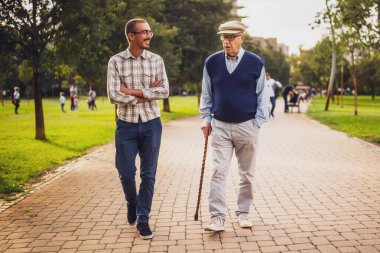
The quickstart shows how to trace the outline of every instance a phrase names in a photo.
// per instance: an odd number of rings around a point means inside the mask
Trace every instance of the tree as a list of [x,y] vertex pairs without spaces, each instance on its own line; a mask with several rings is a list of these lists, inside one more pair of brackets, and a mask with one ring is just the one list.
[[[173,80],[177,78],[179,74],[179,66],[181,61],[180,57],[176,51],[172,42],[178,33],[178,29],[175,27],[170,27],[167,25],[158,22],[154,20],[148,20],[152,28],[158,34],[153,40],[152,46],[152,50],[162,56],[165,62],[165,66],[167,74],[169,80]],[[170,108],[169,99],[163,99],[163,111],[170,112]]]
[[[366,59],[370,59],[379,52],[380,46],[380,1],[376,0],[364,0],[359,2],[354,0],[338,0],[334,6],[334,10],[330,12],[332,17],[334,17],[335,28],[338,30],[338,36],[345,52],[350,55],[350,69],[354,85],[355,106],[354,113],[356,115],[358,114],[357,105],[358,107],[357,100],[358,89],[356,68],[357,64],[357,59],[366,61]],[[375,89],[372,81],[367,79],[371,83],[372,89],[372,95],[374,100]],[[370,75],[376,75],[376,71],[372,71],[370,70],[366,72]]]
[[331,46],[330,37],[326,37],[318,42],[316,46],[309,50],[303,50],[301,49],[299,57],[292,61],[297,65],[293,65],[293,71],[298,71],[302,82],[308,84],[313,87],[317,88],[318,86],[322,90],[324,86],[325,86],[329,79],[328,73],[329,73],[332,50]]
[[[336,7],[335,5],[330,3],[330,0],[325,0],[326,9],[322,14],[321,12],[323,21],[329,24],[330,26],[331,38],[332,48],[331,63],[331,67],[328,87],[327,90],[327,97],[325,107],[325,111],[328,111],[330,99],[332,96],[333,84],[335,79],[336,65],[336,31],[337,22],[336,11]],[[316,23],[319,24],[321,23],[321,19],[317,19]]]
[[35,111],[36,139],[42,140],[46,140],[45,132],[41,89],[39,77],[40,73],[40,68],[43,60],[42,55],[45,50],[48,43],[54,42],[57,38],[61,26],[60,23],[64,1],[52,0],[33,0],[29,1],[15,0],[4,0],[0,2],[0,25],[2,29],[11,29],[15,32],[11,35],[11,40],[20,45],[23,51],[25,58],[30,61],[33,71],[33,79],[34,95]]
[[[62,81],[65,80],[68,84],[72,79],[76,80],[74,79],[76,78],[72,78],[73,74],[73,70],[72,67],[66,64],[61,64],[57,65],[52,65],[52,71],[54,75],[54,80],[60,80],[59,85],[60,90],[62,86]],[[78,83],[76,82],[75,82],[76,84]]]
[[[354,114],[358,116],[357,103],[357,86],[356,63],[356,56],[362,53],[367,54],[364,49],[365,47],[366,35],[362,33],[362,28],[366,26],[369,27],[365,20],[367,19],[370,12],[368,4],[372,1],[370,0],[366,0],[361,4],[357,4],[350,0],[339,0],[337,3],[337,17],[339,18],[340,28],[339,39],[340,37],[341,42],[350,54],[350,60],[351,72],[353,80],[354,86],[354,97],[355,105]],[[373,39],[372,35],[366,34]],[[374,40],[370,39],[371,40],[370,44],[372,44]],[[357,20],[358,17],[361,20]]]
[[116,0],[112,1],[90,0],[79,0],[75,1],[67,1],[63,8],[61,38],[55,42],[51,50],[53,62],[52,66],[63,65],[71,66],[70,78],[77,74],[83,77],[86,83],[95,87],[100,94],[105,94],[106,89],[106,85],[98,85],[106,83],[107,62],[112,55],[124,49],[126,40],[123,31],[125,23],[124,17],[126,10],[126,1]]
[[375,100],[376,92],[376,84],[380,84],[380,54],[376,53],[371,55],[370,56],[360,60],[360,61],[357,66],[357,72],[358,80],[362,85],[363,83],[361,91],[367,93],[369,90],[372,97],[372,100]]
[[220,38],[217,34],[217,29],[220,24],[230,18],[231,3],[221,0],[206,0],[202,1],[184,0],[174,0],[172,1],[165,1],[165,15],[160,15],[162,22],[166,23],[178,28],[178,32],[173,41],[174,45],[174,52],[178,55],[180,60],[179,71],[179,75],[173,77],[172,81],[175,85],[179,85],[187,83],[196,83],[198,99],[200,95],[201,85],[201,81],[203,73],[203,67],[205,59],[211,54],[221,48]]
[[359,2],[356,0],[337,0],[338,11],[343,25],[351,27],[356,35],[360,40],[361,43],[367,48],[371,50],[378,51],[380,50],[380,0],[363,0]]
[[11,30],[0,27],[0,67],[1,65],[0,72],[0,97],[2,105],[4,107],[3,91],[6,79],[10,77],[16,70],[15,66],[16,66],[15,62],[14,57],[16,54],[16,43],[11,39],[11,35],[12,31]]
[[358,113],[357,92],[357,85],[356,64],[356,60],[357,50],[359,49],[360,45],[360,40],[355,32],[349,27],[339,35],[342,41],[343,45],[345,45],[348,50],[350,54],[350,68],[353,81],[354,85],[354,113],[357,117]]
[[[357,1],[349,0],[339,0],[337,3],[338,7],[337,11],[342,25],[341,39],[351,56],[351,68],[355,88],[357,85],[357,79],[355,61],[355,56],[365,55],[360,59],[366,62],[370,59],[375,60],[377,55],[380,51],[380,0],[365,0],[358,3]],[[375,98],[375,92],[374,83],[368,77],[372,87],[372,97]],[[355,96],[355,115],[357,115],[357,99]],[[369,71],[366,73],[371,74],[375,77],[377,71]]]
[[[272,77],[279,81],[283,84],[287,84],[290,80],[290,65],[285,56],[282,52],[271,47],[265,49],[260,47],[258,44],[252,43],[245,43],[244,48],[253,52],[261,57],[265,60],[265,71],[270,72]],[[246,42],[250,42],[251,40],[249,35],[246,35]]]
[[[97,85],[106,83],[107,62],[111,56],[127,48],[127,40],[124,33],[124,27],[127,20],[134,18],[142,18],[147,20],[155,34],[152,45],[151,50],[161,55],[164,59],[169,79],[178,74],[179,57],[175,54],[172,41],[177,32],[176,28],[158,21],[164,12],[163,0],[148,1],[135,0],[123,1],[119,0],[109,1],[93,0],[89,1],[85,0],[79,0],[71,2],[65,6],[63,21],[63,39],[56,44],[55,49],[55,53],[62,62],[73,67],[78,74],[89,84],[96,87]],[[100,93],[105,93],[106,87],[107,86],[103,85],[97,88]],[[164,104],[164,110],[171,111],[167,99]],[[81,9],[81,12],[77,12],[76,9]]]
[[33,70],[30,66],[29,62],[26,60],[25,60],[21,62],[21,63],[18,67],[18,76],[19,80],[23,82],[26,88],[26,91],[28,104],[29,106],[29,82],[32,80],[33,76]]
[[[178,33],[178,29],[172,24],[165,22],[163,16],[170,15],[165,8],[165,4],[170,1],[159,0],[151,1],[132,0],[127,3],[126,14],[127,20],[132,18],[139,17],[147,20],[155,34],[151,48],[151,50],[159,54],[164,60],[171,87],[173,84],[172,80],[175,80],[179,73],[179,65],[181,60],[176,50],[173,42],[174,38]],[[169,99],[163,99],[163,110],[166,112],[170,112],[170,108]],[[161,14],[165,12],[165,15]]]

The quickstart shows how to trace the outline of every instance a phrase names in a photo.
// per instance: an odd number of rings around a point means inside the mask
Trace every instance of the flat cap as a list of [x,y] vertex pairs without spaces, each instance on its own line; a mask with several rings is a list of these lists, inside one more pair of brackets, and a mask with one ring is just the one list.
[[218,29],[218,33],[216,34],[232,34],[244,32],[247,27],[246,25],[241,22],[237,21],[229,21],[220,25]]

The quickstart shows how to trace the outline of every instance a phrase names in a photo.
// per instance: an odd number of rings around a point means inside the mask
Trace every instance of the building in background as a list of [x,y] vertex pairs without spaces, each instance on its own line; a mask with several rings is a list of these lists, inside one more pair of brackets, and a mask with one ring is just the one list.
[[[246,39],[246,43],[256,44],[257,45],[261,48],[268,49],[268,48],[272,48],[281,52],[286,56],[288,56],[289,52],[289,47],[286,45],[282,43],[277,43],[277,38],[273,38],[253,37],[249,37]],[[232,5],[231,13],[233,17],[237,20],[242,21],[242,19],[248,17],[246,16],[242,16],[238,15],[238,10],[245,7],[237,5],[237,0],[223,0],[226,2],[230,2]]]
[[289,53],[289,47],[286,45],[282,43],[278,43],[277,40],[277,38],[270,38],[256,37],[252,37],[246,42],[248,43],[252,43],[257,44],[260,48],[269,49],[267,48],[272,48],[281,52],[285,55],[287,56]]

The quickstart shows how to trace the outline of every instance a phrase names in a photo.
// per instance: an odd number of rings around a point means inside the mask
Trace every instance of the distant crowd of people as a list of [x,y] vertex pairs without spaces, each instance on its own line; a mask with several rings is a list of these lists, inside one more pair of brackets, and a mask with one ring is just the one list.
[[[78,111],[79,107],[79,102],[78,89],[76,84],[71,84],[70,89],[70,110],[73,111]],[[95,89],[90,85],[89,87],[87,105],[88,103],[88,109],[92,111],[92,110],[97,109],[96,103],[95,102],[97,95]],[[20,101],[21,97],[20,92],[20,88],[16,86],[13,93],[11,93],[11,100],[15,107],[14,109],[14,113],[18,115],[18,110],[20,106]],[[65,94],[62,90],[59,94],[59,100],[60,108],[62,113],[66,113],[65,107],[66,99]]]
[[312,93],[310,89],[297,89],[297,84],[289,84],[284,87],[282,85],[279,81],[272,79],[270,73],[266,71],[266,83],[268,87],[268,91],[270,100],[270,104],[271,106],[269,110],[270,111],[269,116],[274,118],[274,111],[276,104],[276,100],[279,94],[279,91],[283,88],[281,94],[283,98],[284,102],[284,112],[287,113],[289,112],[289,104],[296,104],[300,102],[307,101],[312,97]]
[[[293,104],[299,102],[308,101],[311,97],[313,93],[309,90],[297,90],[297,84],[289,84],[284,87],[279,81],[272,78],[269,72],[266,72],[266,84],[268,87],[269,99],[270,103],[269,116],[274,118],[274,112],[276,105],[276,100],[282,87],[282,95],[284,102],[284,112],[287,113],[289,112],[289,103]],[[79,107],[79,102],[78,89],[76,84],[71,84],[69,91],[70,91],[70,111],[78,111]],[[88,100],[87,98],[88,109],[91,110],[98,109],[95,102],[97,95],[95,90],[90,84],[88,92]],[[11,95],[11,100],[15,107],[14,110],[15,114],[18,114],[18,110],[20,106],[20,87],[14,87],[14,91]],[[61,111],[66,114],[65,106],[66,98],[64,92],[59,92],[59,100]]]
[[[70,88],[70,99],[71,103],[70,108],[71,111],[78,111],[79,107],[79,102],[78,89],[76,85],[77,84],[72,84]],[[97,107],[95,102],[96,98],[96,92],[94,88],[90,85],[89,87],[87,105],[88,103],[88,109],[91,110],[97,109]],[[61,92],[59,101],[61,105],[61,112],[65,112],[64,108],[65,104],[65,99],[64,92]]]

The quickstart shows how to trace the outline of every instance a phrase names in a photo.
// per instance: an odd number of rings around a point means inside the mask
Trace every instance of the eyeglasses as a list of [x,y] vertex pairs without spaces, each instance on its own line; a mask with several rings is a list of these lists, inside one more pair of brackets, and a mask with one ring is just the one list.
[[134,34],[139,34],[148,35],[148,34],[152,36],[154,35],[152,31],[146,30],[144,30],[140,32],[130,32]]
[[228,41],[232,41],[237,37],[243,36],[240,34],[238,35],[222,35],[221,34],[220,39],[223,40],[227,39]]

